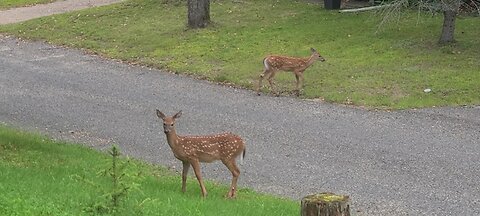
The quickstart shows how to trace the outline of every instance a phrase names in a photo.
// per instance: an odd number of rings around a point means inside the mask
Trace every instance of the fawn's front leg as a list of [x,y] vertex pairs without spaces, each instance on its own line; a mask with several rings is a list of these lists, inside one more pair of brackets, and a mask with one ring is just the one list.
[[182,161],[183,165],[182,178],[182,192],[185,193],[186,191],[186,185],[187,175],[189,170],[190,164],[188,161]]
[[301,71],[297,71],[295,72],[294,72],[296,80],[296,95],[297,97],[300,96],[300,91],[302,90],[303,86],[304,79],[303,74],[303,72]]
[[203,183],[201,174],[200,165],[199,161],[197,160],[192,160],[194,161],[190,161],[190,165],[191,164],[193,168],[198,181],[199,182],[203,198],[207,196],[207,192]]

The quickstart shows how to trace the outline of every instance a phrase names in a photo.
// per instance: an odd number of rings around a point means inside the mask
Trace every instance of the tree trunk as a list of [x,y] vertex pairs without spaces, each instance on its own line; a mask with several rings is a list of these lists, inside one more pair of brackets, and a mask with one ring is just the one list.
[[446,10],[443,12],[444,16],[443,26],[441,36],[439,42],[439,43],[443,44],[446,43],[455,42],[454,38],[455,24],[456,16],[457,12],[453,10],[449,9],[450,10]]
[[210,0],[188,0],[188,26],[191,28],[203,28],[207,26],[209,24],[210,20]]
[[341,195],[336,195],[332,193],[321,193],[319,194],[309,195],[303,198],[301,202],[301,216],[350,216],[349,201],[349,197]]

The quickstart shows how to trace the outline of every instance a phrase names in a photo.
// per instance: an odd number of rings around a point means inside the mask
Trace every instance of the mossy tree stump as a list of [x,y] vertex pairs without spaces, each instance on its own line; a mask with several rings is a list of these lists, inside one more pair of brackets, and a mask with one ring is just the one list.
[[301,204],[301,216],[350,216],[350,211],[349,207],[350,205],[348,196],[341,195],[337,195],[332,193],[320,193],[318,194],[308,195],[302,199]]

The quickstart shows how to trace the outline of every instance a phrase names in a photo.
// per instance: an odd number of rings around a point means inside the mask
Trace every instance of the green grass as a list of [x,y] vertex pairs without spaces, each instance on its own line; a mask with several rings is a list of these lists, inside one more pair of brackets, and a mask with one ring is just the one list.
[[[102,202],[103,189],[111,187],[111,183],[108,178],[97,173],[108,168],[111,160],[108,155],[77,145],[54,141],[44,136],[28,134],[0,125],[0,215],[87,215],[92,214],[87,210]],[[137,161],[131,161],[126,171],[129,180],[136,184],[136,189],[129,192],[121,204],[117,215],[296,215],[300,210],[299,202],[256,193],[250,189],[242,188],[238,190],[237,199],[231,200],[223,198],[228,190],[227,186],[211,182],[205,183],[210,196],[203,200],[195,177],[190,176],[185,194],[181,193],[181,179],[179,174],[175,174],[165,169]],[[95,182],[89,185],[88,181]]]
[[50,3],[55,1],[57,0],[1,0],[0,3],[0,10],[5,9],[7,9],[17,7],[31,6],[32,5]]
[[[130,0],[120,4],[48,17],[15,25],[0,26],[0,32],[7,32],[22,38],[46,40],[52,43],[81,48],[109,57],[165,69],[178,73],[183,73],[210,80],[252,89],[256,86],[258,76],[262,70],[262,58],[269,53],[295,56],[308,56],[310,47],[316,48],[328,61],[315,64],[305,72],[305,86],[302,98],[321,98],[330,102],[370,107],[399,109],[421,107],[480,104],[480,62],[479,17],[461,17],[457,20],[456,37],[458,43],[446,46],[437,45],[443,17],[407,13],[398,24],[390,25],[375,35],[379,20],[373,13],[341,13],[324,10],[318,5],[292,1],[257,0],[231,1],[218,0],[211,3],[212,26],[201,30],[187,30],[185,1],[167,0],[162,3],[156,0]],[[279,73],[276,78],[278,89],[290,96],[294,88],[295,77],[290,73]],[[429,94],[422,91],[427,88],[433,89]]]

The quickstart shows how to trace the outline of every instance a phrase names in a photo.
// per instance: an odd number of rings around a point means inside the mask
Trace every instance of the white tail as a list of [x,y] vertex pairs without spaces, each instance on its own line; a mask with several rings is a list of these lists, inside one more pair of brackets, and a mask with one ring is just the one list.
[[219,160],[231,171],[233,177],[230,189],[227,195],[230,198],[235,197],[237,181],[240,174],[240,171],[236,164],[235,159],[240,155],[242,162],[245,155],[245,145],[242,139],[237,135],[230,133],[226,133],[208,136],[177,136],[175,128],[175,120],[181,116],[181,111],[177,113],[172,117],[168,117],[158,110],[156,110],[157,116],[163,120],[164,133],[166,133],[167,141],[172,150],[175,157],[183,162],[182,180],[182,191],[186,192],[186,183],[187,175],[190,165],[193,167],[195,174],[200,185],[203,198],[208,194],[203,183],[200,168],[200,162],[211,162]]
[[260,91],[262,87],[262,79],[266,76],[271,88],[272,92],[277,95],[274,85],[273,79],[278,71],[291,71],[295,74],[296,80],[296,85],[297,97],[300,93],[300,89],[302,88],[304,79],[303,76],[303,72],[317,60],[324,61],[326,60],[313,48],[311,48],[311,56],[304,58],[300,58],[284,56],[272,55],[265,57],[263,61],[264,67],[264,71],[260,76],[258,85],[257,90],[257,94],[260,95]]

